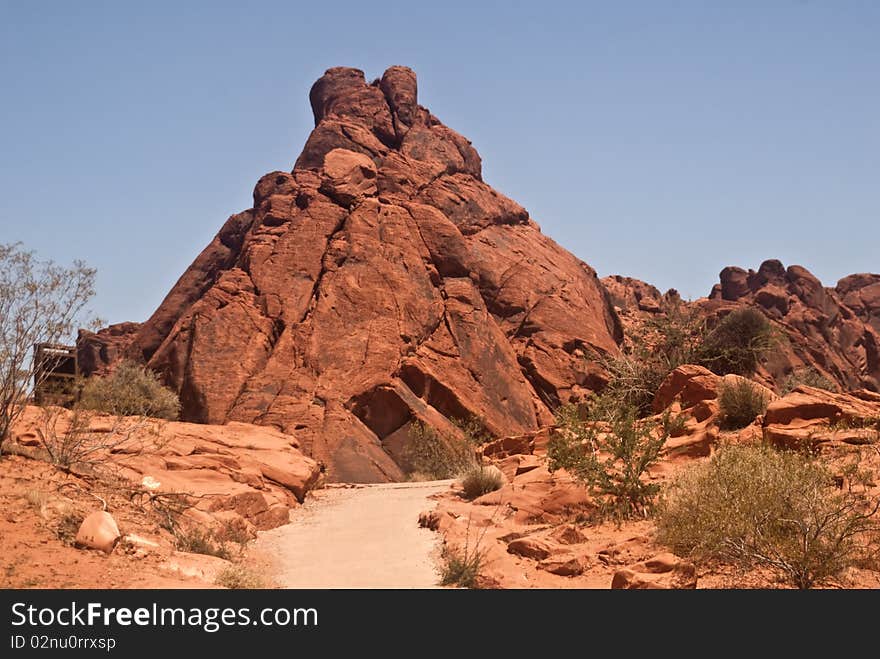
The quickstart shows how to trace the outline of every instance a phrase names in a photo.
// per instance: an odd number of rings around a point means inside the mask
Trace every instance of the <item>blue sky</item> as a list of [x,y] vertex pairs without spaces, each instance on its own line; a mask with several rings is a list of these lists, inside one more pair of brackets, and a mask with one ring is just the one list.
[[363,69],[371,80],[391,64],[411,65],[419,74],[420,100],[447,124],[472,140],[484,159],[484,179],[525,206],[547,234],[596,268],[599,274],[624,273],[695,298],[708,292],[724,265],[755,267],[767,257],[805,265],[830,286],[847,273],[880,270],[880,3],[867,1],[661,2],[310,2],[0,2],[0,242],[21,241],[44,257],[66,262],[79,257],[99,269],[95,312],[112,322],[145,319],[229,215],[250,206],[253,186],[266,171],[290,169],[312,126],[307,90],[326,68],[343,64]]

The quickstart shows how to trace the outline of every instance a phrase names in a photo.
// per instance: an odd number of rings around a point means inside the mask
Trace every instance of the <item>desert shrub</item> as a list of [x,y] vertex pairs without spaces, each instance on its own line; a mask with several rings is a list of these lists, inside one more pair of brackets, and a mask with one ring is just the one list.
[[25,492],[25,497],[28,503],[34,508],[40,511],[45,507],[50,499],[49,493],[45,491],[37,489],[30,489]]
[[464,440],[468,443],[474,446],[481,446],[493,440],[493,436],[486,427],[485,421],[476,415],[471,415],[465,418],[457,418],[453,417],[449,419],[462,433]]
[[464,544],[454,546],[444,545],[441,555],[441,566],[440,585],[448,586],[453,585],[464,588],[478,588],[486,554],[480,547],[487,531],[501,507],[497,506],[489,524],[483,527],[472,541],[471,536],[471,516],[468,517]]
[[669,372],[665,363],[624,354],[602,359],[600,363],[610,376],[608,382],[599,395],[591,401],[591,408],[605,418],[612,416],[616,410],[626,407],[635,409],[640,418],[651,414],[653,400],[656,392]]
[[434,480],[452,478],[473,466],[476,462],[473,447],[463,440],[441,436],[433,428],[415,420],[410,426],[409,440],[404,449],[402,460],[404,470],[409,474],[420,474]]
[[453,585],[465,588],[473,588],[477,587],[484,559],[484,554],[476,550],[470,550],[466,547],[445,547],[441,557],[442,563],[440,585],[448,586]]
[[257,572],[241,564],[234,564],[226,567],[218,573],[215,579],[215,584],[228,589],[261,589],[266,587],[264,580]]
[[658,539],[680,553],[700,557],[713,557],[731,560],[744,567],[763,566],[775,570],[789,583],[799,588],[809,588],[837,575],[845,568],[861,558],[867,543],[861,542],[876,526],[873,519],[880,501],[868,506],[863,497],[836,489],[826,466],[807,455],[790,452],[779,452],[765,446],[728,446],[717,451],[709,461],[691,467],[667,487],[657,508]]
[[732,311],[719,322],[703,339],[696,352],[696,362],[720,375],[730,374],[749,375],[753,373],[762,359],[779,340],[778,334],[764,314],[754,308],[745,308]]
[[186,529],[182,528],[175,528],[175,540],[176,548],[181,551],[215,556],[227,560],[231,559],[232,555],[225,543],[219,540],[211,533],[196,527]]
[[89,411],[77,410],[70,412],[62,408],[54,407],[43,407],[36,433],[41,447],[45,450],[48,461],[64,470],[106,468],[110,466],[108,454],[124,450],[131,455],[140,453],[143,449],[145,440],[156,436],[157,429],[142,420],[128,423],[118,420],[108,428],[92,430],[92,415]]
[[677,304],[671,304],[667,306],[664,313],[650,318],[635,332],[633,338],[641,357],[646,357],[657,362],[668,372],[684,364],[692,363],[706,333],[705,321],[700,312],[679,301]]
[[719,405],[722,416],[722,425],[727,429],[739,429],[750,425],[757,417],[766,411],[769,401],[765,393],[754,383],[745,379],[738,379],[734,382],[723,382],[719,388]]
[[608,374],[609,379],[600,396],[594,400],[594,409],[601,411],[604,418],[611,418],[620,408],[634,407],[640,417],[651,415],[654,396],[667,375],[678,366],[694,362],[697,349],[705,332],[705,325],[697,313],[681,304],[668,306],[665,313],[649,319],[633,329],[629,338],[631,344],[623,354],[605,357],[599,361]]
[[838,390],[837,385],[813,367],[806,367],[795,370],[786,377],[780,388],[780,392],[783,396],[791,392],[799,386],[803,385],[834,392]]
[[621,519],[648,516],[659,488],[658,484],[645,482],[643,478],[648,468],[658,460],[663,446],[668,436],[661,424],[639,419],[635,408],[628,407],[618,411],[607,423],[590,419],[583,421],[566,409],[557,417],[557,426],[548,443],[549,466],[552,471],[563,467],[584,482],[600,503],[602,513]]
[[485,466],[481,464],[472,467],[465,472],[462,478],[462,489],[466,498],[473,499],[483,495],[500,489],[503,483],[504,477],[502,473],[497,467],[491,466]]
[[121,362],[109,376],[90,378],[83,386],[79,403],[79,408],[99,411],[121,416],[141,416],[174,420],[178,417],[180,409],[179,399],[173,391],[163,386],[155,373],[142,366],[132,362]]
[[681,413],[673,414],[670,410],[666,410],[661,417],[661,422],[664,433],[671,437],[679,437],[686,432],[688,415]]

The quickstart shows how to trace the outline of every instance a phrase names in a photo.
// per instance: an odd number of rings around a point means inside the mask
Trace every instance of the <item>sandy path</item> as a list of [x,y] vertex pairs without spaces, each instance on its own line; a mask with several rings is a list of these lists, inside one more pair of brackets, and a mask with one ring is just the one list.
[[303,507],[296,510],[292,523],[261,534],[254,547],[257,553],[271,558],[270,576],[278,585],[288,588],[429,588],[437,585],[436,561],[438,550],[438,534],[418,526],[418,513],[434,508],[435,502],[429,499],[432,494],[448,490],[451,480],[417,483],[399,483],[346,487],[332,487],[313,492]]

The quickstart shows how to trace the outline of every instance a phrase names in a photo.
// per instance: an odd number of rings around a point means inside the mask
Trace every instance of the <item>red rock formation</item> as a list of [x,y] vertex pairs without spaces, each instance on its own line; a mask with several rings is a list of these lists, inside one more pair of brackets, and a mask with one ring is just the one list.
[[[727,266],[720,274],[720,283],[715,285],[708,297],[685,303],[700,310],[708,317],[720,317],[740,305],[758,308],[781,329],[785,338],[758,371],[758,377],[768,385],[780,385],[793,371],[805,367],[812,367],[844,389],[866,388],[880,392],[880,274],[855,274],[842,279],[835,288],[824,287],[808,270],[797,265],[786,268],[777,260],[764,261],[757,271]],[[660,296],[656,288],[638,280],[619,276],[602,278],[620,314],[628,335],[649,317],[663,312],[673,292]]]
[[551,419],[549,407],[581,395],[603,383],[602,371],[587,357],[615,351],[623,335],[619,322],[593,270],[542,234],[525,209],[482,182],[480,156],[468,140],[448,128],[417,102],[416,74],[405,67],[393,67],[370,85],[357,69],[332,68],[312,87],[310,98],[316,125],[292,171],[267,173],[255,186],[253,208],[231,217],[133,338],[127,351],[160,372],[181,397],[184,419],[215,424],[234,420],[275,426],[297,436],[306,451],[327,464],[330,477],[348,481],[382,481],[402,477],[388,451],[405,444],[410,420],[420,419],[442,430],[451,430],[449,418],[476,415],[497,435],[514,435],[534,430]]
[[794,369],[804,366],[811,366],[828,376],[845,389],[867,388],[876,391],[880,390],[880,333],[876,330],[880,322],[880,275],[853,275],[842,280],[836,289],[824,287],[819,280],[803,267],[795,265],[785,268],[778,260],[767,260],[756,271],[730,267],[721,271],[720,282],[712,291],[706,310],[722,310],[729,302],[757,307],[781,327],[788,339],[766,362],[766,376],[778,382]]
[[141,323],[124,322],[111,325],[96,332],[85,330],[80,330],[77,340],[77,353],[79,370],[86,376],[106,374],[109,366],[123,358],[136,335],[141,328]]

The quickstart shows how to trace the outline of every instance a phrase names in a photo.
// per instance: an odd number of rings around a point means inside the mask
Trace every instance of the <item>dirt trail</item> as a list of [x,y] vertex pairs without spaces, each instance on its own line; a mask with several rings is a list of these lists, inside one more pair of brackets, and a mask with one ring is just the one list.
[[452,481],[412,482],[329,488],[313,492],[303,507],[297,510],[291,523],[261,534],[254,547],[255,554],[269,557],[271,577],[278,585],[287,588],[429,588],[437,586],[438,576],[436,566],[439,546],[437,534],[418,526],[418,513],[434,508],[435,502],[428,497],[448,489]]

